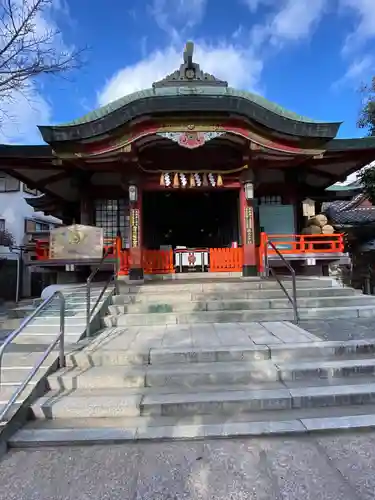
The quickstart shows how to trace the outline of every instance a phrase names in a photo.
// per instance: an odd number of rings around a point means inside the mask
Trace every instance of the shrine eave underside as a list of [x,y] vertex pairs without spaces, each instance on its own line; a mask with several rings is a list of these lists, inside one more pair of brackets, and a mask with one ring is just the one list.
[[[215,93],[214,90],[204,89],[204,93],[196,95],[171,95],[171,89],[168,87],[168,95],[159,95],[165,89],[149,89],[130,95],[116,103],[112,103],[111,107],[102,108],[75,122],[56,126],[38,126],[45,142],[51,144],[84,140],[107,134],[116,129],[123,126],[140,117],[151,115],[177,115],[182,117],[187,113],[192,114],[196,113],[200,115],[204,113],[241,116],[246,119],[254,121],[274,131],[296,137],[317,138],[330,140],[336,137],[341,123],[315,122],[288,111],[271,103],[266,108],[266,100],[248,93],[228,88],[224,89],[224,93]],[[176,87],[175,92],[180,90]]]
[[[42,161],[51,161],[56,159],[53,149],[49,144],[37,145],[16,145],[0,144],[0,162],[3,163],[8,159],[27,159],[34,160],[38,163]],[[371,154],[373,151],[375,157],[375,137],[367,137],[363,138],[343,139],[333,139],[325,143],[324,146],[326,153],[332,152],[345,154],[346,152],[357,151]]]

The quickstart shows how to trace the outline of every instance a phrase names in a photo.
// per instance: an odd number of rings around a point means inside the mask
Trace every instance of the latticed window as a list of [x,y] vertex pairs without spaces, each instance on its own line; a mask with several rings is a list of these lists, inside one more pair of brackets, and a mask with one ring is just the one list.
[[106,238],[115,238],[119,229],[123,240],[123,245],[127,247],[128,237],[128,228],[129,224],[128,207],[127,202],[123,199],[117,199],[113,200],[109,199],[97,199],[95,202],[95,225],[99,227],[103,228],[104,236]]
[[259,198],[259,204],[262,205],[282,205],[282,201],[283,201],[281,196],[263,196]]

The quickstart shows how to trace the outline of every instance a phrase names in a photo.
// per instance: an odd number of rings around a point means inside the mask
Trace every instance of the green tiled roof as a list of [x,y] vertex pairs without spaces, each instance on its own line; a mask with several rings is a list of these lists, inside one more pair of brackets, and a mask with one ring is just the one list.
[[[91,122],[99,119],[115,111],[120,108],[138,100],[158,96],[175,96],[180,95],[180,87],[177,82],[176,87],[170,87],[155,89],[151,88],[135,92],[118,99],[87,114],[73,121],[61,124],[58,126],[73,126]],[[231,96],[246,99],[276,114],[295,121],[311,123],[325,123],[327,122],[313,120],[310,118],[292,112],[256,94],[250,92],[238,90],[230,87],[224,88],[216,88],[213,86],[199,88],[199,95],[211,96],[214,97]]]

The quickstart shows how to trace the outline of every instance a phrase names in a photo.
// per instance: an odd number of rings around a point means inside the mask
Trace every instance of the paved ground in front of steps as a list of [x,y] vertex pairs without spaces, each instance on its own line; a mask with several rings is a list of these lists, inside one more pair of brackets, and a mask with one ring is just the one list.
[[181,347],[190,349],[202,347],[247,346],[288,343],[320,341],[320,338],[307,332],[287,321],[273,322],[225,323],[181,325],[151,326],[119,327],[106,328],[88,347],[88,351],[96,349],[146,351],[151,348],[168,348]]
[[0,500],[221,500],[373,500],[375,488],[375,433],[343,433],[336,435],[324,435],[317,437],[211,440],[200,442],[170,442],[84,447],[11,451],[0,461]]
[[370,339],[375,338],[375,318],[355,318],[351,319],[348,318],[344,319],[321,320],[307,321],[301,321],[299,324],[300,327],[314,334],[323,340],[334,341],[340,341],[364,339]]

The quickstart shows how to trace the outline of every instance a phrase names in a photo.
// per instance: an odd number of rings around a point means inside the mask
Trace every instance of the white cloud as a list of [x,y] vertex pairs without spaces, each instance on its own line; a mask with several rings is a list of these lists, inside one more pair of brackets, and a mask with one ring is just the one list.
[[201,22],[204,16],[207,0],[153,0],[151,7],[151,11],[158,26],[177,41],[186,30],[190,29]]
[[[253,90],[257,88],[263,67],[262,61],[250,51],[231,44],[225,44],[211,45],[203,43],[196,43],[194,54],[194,60],[200,64],[202,70],[213,74],[217,77],[228,81],[231,86]],[[176,48],[172,45],[162,50],[156,51],[134,65],[125,67],[117,72],[104,86],[98,95],[98,105],[103,105],[125,95],[151,86],[153,82],[161,79],[179,67],[182,62],[183,47]]]
[[0,128],[0,143],[21,143],[25,144],[40,143],[41,139],[37,126],[39,124],[45,124],[50,123],[52,112],[50,105],[34,87],[31,86],[23,92],[14,92],[11,100],[5,101],[1,103],[1,107],[3,119]]
[[358,18],[358,23],[354,32],[349,35],[343,48],[343,53],[349,53],[357,49],[370,38],[375,37],[375,4],[374,0],[341,0],[340,4],[342,8],[348,8],[355,12],[355,13]]
[[271,22],[270,29],[272,34],[271,39],[276,43],[289,40],[294,41],[307,37],[312,31],[320,19],[327,4],[326,0],[287,0]]
[[343,85],[348,84],[353,86],[358,87],[361,81],[365,79],[366,80],[368,74],[372,71],[375,66],[375,60],[372,56],[368,55],[363,55],[365,56],[355,58],[350,64],[346,72],[343,77],[342,77],[332,85],[332,89],[337,89]]
[[325,12],[326,8],[331,4],[325,0],[245,0],[249,7],[254,10],[261,4],[276,7],[267,17],[265,21],[252,27],[250,33],[250,40],[253,47],[259,47],[265,49],[271,47],[280,49],[288,42],[296,42],[310,36]]

